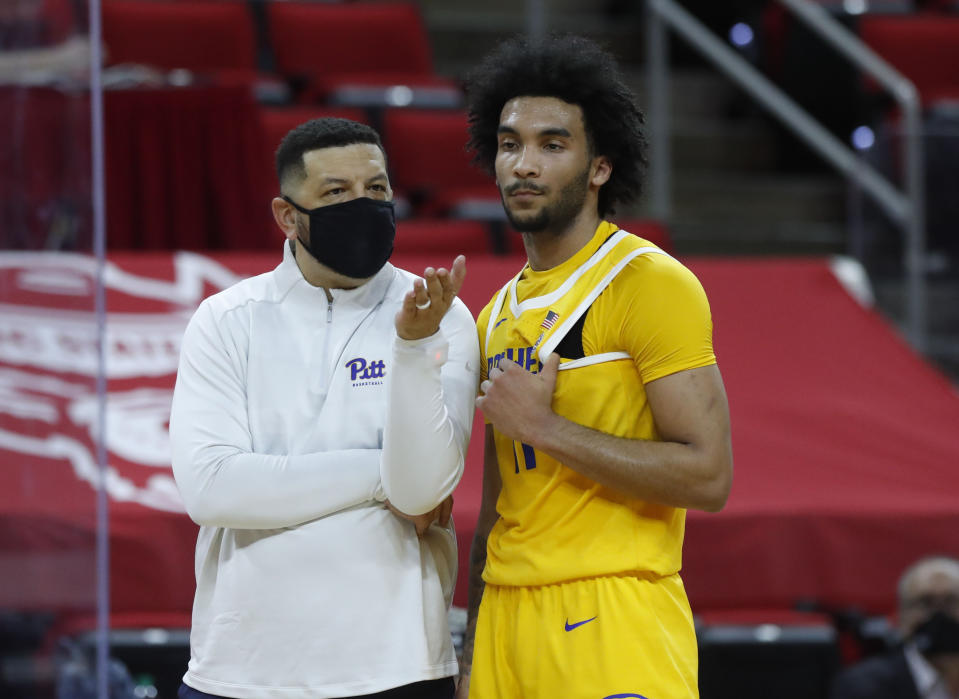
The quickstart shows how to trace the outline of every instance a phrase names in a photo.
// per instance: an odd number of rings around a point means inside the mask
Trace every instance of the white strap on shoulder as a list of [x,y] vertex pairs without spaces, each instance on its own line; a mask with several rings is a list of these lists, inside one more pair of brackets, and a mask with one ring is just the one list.
[[624,352],[608,352],[584,357],[559,364],[558,370],[566,370],[579,368],[596,364],[626,359],[632,359],[628,353]]
[[538,351],[539,361],[544,362],[576,322],[580,318],[623,268],[639,255],[648,253],[669,255],[657,247],[648,246],[632,250],[610,270],[590,292],[576,308],[571,315],[562,322]]
[[519,275],[509,283],[509,297],[511,310],[515,317],[519,317],[525,310],[544,308],[554,304],[567,293],[584,274],[607,256],[623,240],[632,237],[628,232],[617,230],[608,239],[555,290],[542,296],[527,299],[522,302],[518,302],[516,289]]
[[503,307],[508,289],[512,281],[508,283],[499,291],[495,300],[488,319],[486,333],[484,348],[484,357],[489,357],[489,345],[492,333],[496,325],[499,314]]

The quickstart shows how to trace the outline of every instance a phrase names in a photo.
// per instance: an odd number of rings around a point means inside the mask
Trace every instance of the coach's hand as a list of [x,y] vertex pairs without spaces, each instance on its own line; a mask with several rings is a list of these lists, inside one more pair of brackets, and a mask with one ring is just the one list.
[[460,255],[453,262],[451,269],[427,267],[422,278],[415,280],[411,291],[407,292],[400,310],[395,317],[395,327],[399,337],[408,340],[415,340],[428,337],[436,333],[439,328],[440,322],[452,304],[461,287],[466,274],[465,256]]
[[448,526],[451,516],[453,504],[453,496],[449,495],[442,503],[432,510],[426,513],[418,515],[410,515],[398,510],[388,499],[385,502],[386,507],[397,516],[413,523],[415,527],[417,536],[422,537],[430,526],[435,522],[442,527]]
[[550,423],[556,416],[551,407],[560,359],[559,354],[551,353],[539,374],[530,373],[511,360],[504,360],[489,372],[489,378],[480,384],[481,395],[476,399],[476,404],[498,432],[513,440],[535,445],[539,436],[551,430]]

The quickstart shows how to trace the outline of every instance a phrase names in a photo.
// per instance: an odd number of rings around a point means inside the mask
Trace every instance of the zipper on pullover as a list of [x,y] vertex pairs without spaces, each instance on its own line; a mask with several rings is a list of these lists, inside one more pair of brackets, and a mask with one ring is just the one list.
[[326,329],[323,333],[322,352],[320,366],[320,370],[315,379],[314,390],[323,396],[322,402],[325,402],[325,398],[328,392],[332,374],[335,370],[335,367],[330,367],[331,342],[333,311],[333,297],[329,289],[322,287],[327,299]]
[[328,302],[327,316],[326,321],[328,325],[332,322],[333,306],[333,297],[331,293],[328,289],[324,287],[324,292],[326,295]]

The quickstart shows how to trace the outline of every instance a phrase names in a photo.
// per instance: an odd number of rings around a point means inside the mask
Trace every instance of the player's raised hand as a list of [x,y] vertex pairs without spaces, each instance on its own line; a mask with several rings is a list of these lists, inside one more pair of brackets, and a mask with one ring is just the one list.
[[476,404],[499,432],[512,439],[534,445],[537,437],[546,427],[550,418],[554,416],[551,405],[556,382],[560,358],[558,354],[552,353],[537,375],[527,371],[514,362],[506,360],[501,361],[500,365],[490,371],[488,379],[482,382],[480,387],[481,395],[476,400]]
[[429,267],[424,271],[423,278],[414,281],[413,289],[405,295],[402,306],[395,318],[395,325],[397,333],[402,339],[413,340],[425,338],[437,332],[441,320],[449,309],[463,284],[466,274],[465,256],[461,255],[454,260],[450,270],[443,268],[436,269]]

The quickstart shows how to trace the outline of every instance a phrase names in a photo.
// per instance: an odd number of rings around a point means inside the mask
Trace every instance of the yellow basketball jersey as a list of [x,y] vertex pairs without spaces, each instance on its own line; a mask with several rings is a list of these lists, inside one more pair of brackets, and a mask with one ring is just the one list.
[[[535,373],[554,350],[562,357],[552,406],[555,412],[576,423],[619,437],[654,440],[658,437],[643,385],[676,372],[714,364],[711,317],[704,291],[692,272],[653,244],[602,221],[591,241],[571,258],[553,269],[537,272],[527,266],[497,294],[478,317],[483,379],[501,360],[513,361]],[[525,444],[517,443],[494,431],[496,451],[503,486],[496,507],[500,516],[489,537],[484,580],[495,585],[535,586],[582,578],[629,573],[669,575],[679,571],[686,510],[640,501],[600,485]]]

